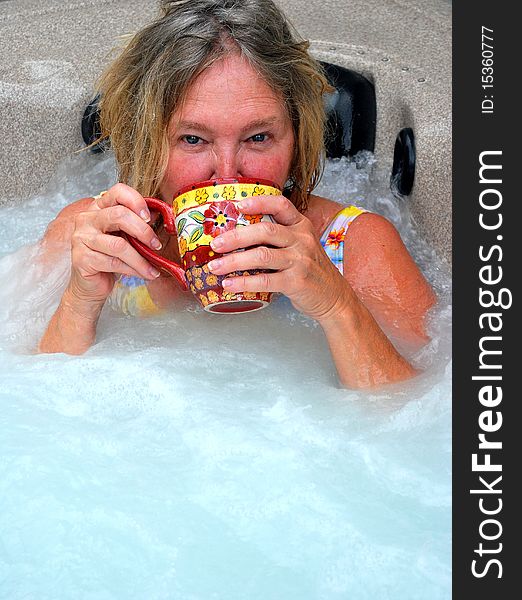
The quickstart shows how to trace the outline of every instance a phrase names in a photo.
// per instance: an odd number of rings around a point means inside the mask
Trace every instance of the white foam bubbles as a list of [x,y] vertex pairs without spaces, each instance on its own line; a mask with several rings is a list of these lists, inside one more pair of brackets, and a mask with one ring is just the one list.
[[385,214],[398,228],[439,295],[440,303],[431,316],[432,342],[413,357],[425,370],[417,379],[376,392],[359,393],[339,388],[323,334],[314,322],[295,312],[286,298],[278,297],[269,308],[249,315],[210,316],[188,299],[177,310],[143,321],[103,310],[96,344],[82,357],[30,354],[64,287],[69,267],[67,256],[58,254],[50,268],[39,265],[37,240],[59,209],[71,200],[103,190],[115,179],[112,158],[81,154],[63,165],[48,191],[24,205],[1,207],[5,233],[0,242],[0,355],[2,366],[0,426],[0,577],[5,596],[49,598],[286,598],[417,598],[419,588],[425,600],[450,597],[451,465],[450,279],[444,266],[416,233],[405,204],[395,201],[371,156],[360,156],[356,164],[343,160],[329,162],[320,193],[348,204],[353,202]]

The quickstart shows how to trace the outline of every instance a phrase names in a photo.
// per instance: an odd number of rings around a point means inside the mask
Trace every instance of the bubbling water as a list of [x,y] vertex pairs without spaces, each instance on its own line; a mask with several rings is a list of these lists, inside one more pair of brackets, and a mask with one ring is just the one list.
[[451,292],[449,271],[417,234],[406,203],[394,199],[371,154],[329,162],[318,193],[347,204],[351,202],[387,216],[396,227],[440,298],[429,319],[431,343],[409,358],[423,371],[415,380],[372,392],[340,390],[323,333],[315,322],[297,313],[284,297],[279,297],[265,310],[237,316],[208,315],[188,296],[178,309],[150,319],[133,319],[104,308],[95,345],[82,357],[31,353],[61,297],[70,266],[67,252],[57,246],[51,265],[40,264],[38,240],[55,214],[73,199],[99,192],[116,181],[113,158],[81,154],[63,164],[47,192],[26,202],[0,208],[4,231],[0,244],[0,349],[2,376],[0,426],[0,582],[5,598],[176,598],[205,599],[330,598],[450,598],[451,416],[450,348]]

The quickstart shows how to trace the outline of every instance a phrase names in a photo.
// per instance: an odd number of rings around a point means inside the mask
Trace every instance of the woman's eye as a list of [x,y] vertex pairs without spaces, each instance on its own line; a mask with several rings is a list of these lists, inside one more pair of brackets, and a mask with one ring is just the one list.
[[183,137],[183,140],[187,143],[191,145],[197,145],[198,143],[201,139],[200,137],[193,135],[187,135]]
[[266,140],[267,136],[266,134],[262,133],[258,134],[256,134],[250,138],[253,142],[263,142]]

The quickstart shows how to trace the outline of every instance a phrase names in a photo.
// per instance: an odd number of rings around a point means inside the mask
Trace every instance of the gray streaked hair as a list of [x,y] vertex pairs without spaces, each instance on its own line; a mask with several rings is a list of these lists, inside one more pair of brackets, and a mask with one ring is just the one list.
[[200,73],[229,52],[239,52],[284,102],[293,126],[295,141],[294,154],[289,177],[293,189],[292,200],[300,211],[306,209],[308,196],[320,179],[324,162],[324,129],[326,120],[323,95],[331,90],[320,65],[309,53],[309,43],[300,38],[279,8],[270,0],[163,0],[160,4],[160,14],[158,18],[138,31],[130,40],[119,56],[108,67],[99,82],[101,139],[110,139],[120,169],[120,180],[147,196],[157,194],[166,169],[168,158],[168,127],[172,115],[183,100],[189,86]]

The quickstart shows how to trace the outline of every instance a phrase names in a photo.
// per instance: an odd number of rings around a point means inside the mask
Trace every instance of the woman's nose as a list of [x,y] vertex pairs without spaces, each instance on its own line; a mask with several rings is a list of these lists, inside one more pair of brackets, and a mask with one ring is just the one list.
[[236,177],[241,175],[241,167],[238,149],[234,148],[227,148],[214,153],[214,172],[212,178]]

